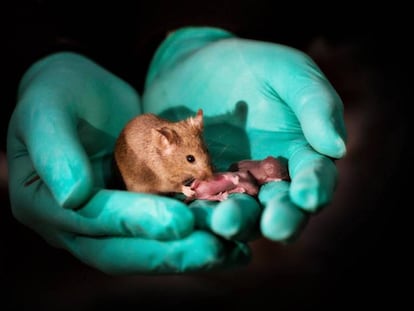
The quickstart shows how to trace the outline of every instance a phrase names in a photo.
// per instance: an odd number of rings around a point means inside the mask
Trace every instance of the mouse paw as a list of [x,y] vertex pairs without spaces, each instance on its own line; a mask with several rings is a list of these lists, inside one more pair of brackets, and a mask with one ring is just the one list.
[[185,196],[190,197],[192,197],[197,193],[193,190],[192,190],[190,186],[182,186],[182,192]]

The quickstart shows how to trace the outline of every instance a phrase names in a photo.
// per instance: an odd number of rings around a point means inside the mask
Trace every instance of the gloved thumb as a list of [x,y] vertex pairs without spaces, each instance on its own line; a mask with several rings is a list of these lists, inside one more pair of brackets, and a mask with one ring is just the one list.
[[327,156],[334,158],[342,158],[346,153],[346,138],[347,134],[343,116],[344,112],[343,104],[339,95],[317,65],[309,57],[305,57],[300,53],[297,63],[303,65],[298,67],[297,71],[289,74],[278,76],[284,83],[278,83],[279,86],[278,91],[295,113],[298,118],[305,136],[308,141],[315,150]]
[[92,170],[86,153],[78,137],[74,116],[66,111],[65,105],[48,105],[47,109],[42,110],[42,105],[38,104],[33,108],[30,114],[19,112],[26,105],[19,105],[13,114],[9,127],[9,154],[13,157],[21,157],[32,163],[15,162],[21,164],[13,169],[19,175],[24,183],[29,183],[39,178],[46,184],[61,207],[74,208],[85,202],[92,193],[93,183]]

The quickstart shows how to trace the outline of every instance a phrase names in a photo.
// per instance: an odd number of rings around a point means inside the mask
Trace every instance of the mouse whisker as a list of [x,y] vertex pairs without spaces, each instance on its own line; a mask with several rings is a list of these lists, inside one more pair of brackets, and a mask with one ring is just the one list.
[[195,179],[194,177],[190,177],[188,178],[183,181],[183,185],[186,186],[191,186],[192,182],[193,183]]

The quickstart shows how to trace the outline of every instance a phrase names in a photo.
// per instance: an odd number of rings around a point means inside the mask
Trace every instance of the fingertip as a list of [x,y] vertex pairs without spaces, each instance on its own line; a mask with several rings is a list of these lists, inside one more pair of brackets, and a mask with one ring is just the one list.
[[[301,152],[292,158],[292,166],[296,167],[292,175],[291,187],[290,188],[290,198],[297,206],[308,212],[314,213],[329,203],[332,199],[337,180],[337,170],[333,161],[327,158],[316,154],[313,156],[309,153],[305,152]],[[299,156],[301,159],[301,163],[297,163]]]
[[345,156],[347,151],[346,144],[345,140],[341,137],[337,137],[333,142],[334,147],[333,148],[332,153],[326,153],[329,155],[334,158],[341,158]]
[[313,213],[329,203],[332,199],[338,178],[338,172],[335,163],[331,158],[327,157],[316,151],[309,145],[303,145],[293,150],[289,158],[289,169],[291,180],[289,192],[292,202],[305,211]]
[[[324,138],[320,135],[318,135],[308,139],[315,150],[322,154],[326,155],[332,158],[337,159],[343,158],[346,154],[346,144],[343,138],[335,133],[331,135],[330,139],[327,134]],[[324,132],[327,133],[327,131]]]
[[82,205],[92,194],[92,185],[88,182],[78,182],[67,192],[55,192],[59,204],[63,207],[67,209],[75,209]]
[[261,208],[257,201],[251,196],[244,194],[231,194],[229,198],[217,205],[211,217],[211,228],[213,232],[227,239],[237,239],[244,240],[249,238],[252,234],[260,216]]
[[260,225],[263,236],[274,241],[287,241],[296,235],[307,219],[305,213],[301,211],[291,202],[287,193],[283,194],[279,194],[269,201],[262,216]]
[[327,198],[321,198],[321,195],[316,187],[312,187],[308,186],[306,182],[302,183],[293,183],[290,191],[291,195],[292,202],[299,206],[306,211],[313,213],[320,209],[320,208],[326,204]]
[[346,148],[345,144],[347,135],[344,117],[344,112],[343,103],[341,99],[330,83],[325,79],[321,79],[311,74],[310,80],[306,79],[302,82],[310,82],[305,85],[301,84],[295,86],[292,92],[296,95],[291,99],[290,105],[295,112],[300,122],[304,135],[314,149],[323,154],[335,158],[340,158],[344,156],[346,152]]
[[63,171],[59,170],[58,166],[49,172],[56,176],[46,173],[45,181],[60,206],[69,209],[76,209],[86,201],[93,193],[93,184],[91,176],[92,174],[89,167],[85,162],[76,167],[72,167]]
[[270,182],[263,185],[260,190],[259,197],[260,202],[265,206],[260,223],[260,228],[263,236],[273,241],[286,242],[296,235],[299,228],[303,222],[303,212],[299,211],[289,197],[290,182],[282,181]]
[[338,129],[338,127],[328,121],[319,119],[317,115],[308,120],[302,123],[302,127],[304,131],[305,136],[313,148],[320,153],[330,157],[338,159],[344,157],[346,154],[346,149],[345,134],[342,134],[343,130]]
[[241,220],[241,216],[240,211],[238,207],[234,205],[234,202],[230,198],[225,201],[217,207],[212,216],[212,231],[224,237],[229,238],[235,235],[239,232],[240,228]]
[[84,203],[93,193],[93,181],[91,169],[87,163],[80,160],[78,164],[65,162],[62,158],[60,163],[50,164],[44,166],[38,169],[39,174],[50,190],[52,194],[60,206],[69,209],[75,209]]

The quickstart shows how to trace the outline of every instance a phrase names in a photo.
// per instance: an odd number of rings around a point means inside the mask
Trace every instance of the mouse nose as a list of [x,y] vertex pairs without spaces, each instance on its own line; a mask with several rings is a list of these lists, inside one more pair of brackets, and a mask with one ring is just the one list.
[[200,174],[199,179],[202,180],[206,180],[212,178],[213,174],[213,173],[211,169],[207,169],[200,172]]

